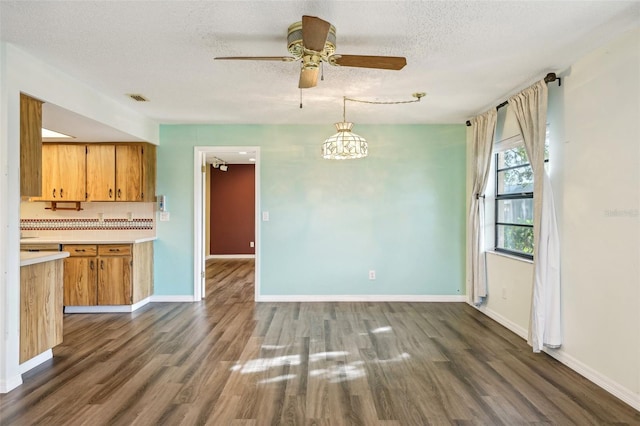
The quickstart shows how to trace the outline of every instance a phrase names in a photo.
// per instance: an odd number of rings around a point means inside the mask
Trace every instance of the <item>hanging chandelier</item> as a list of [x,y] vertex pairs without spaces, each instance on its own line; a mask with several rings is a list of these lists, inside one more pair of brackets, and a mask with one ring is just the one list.
[[346,102],[347,98],[343,96],[343,121],[334,124],[338,132],[325,140],[322,146],[323,159],[331,159],[338,160],[364,158],[368,155],[368,145],[366,139],[350,131],[353,127],[353,122],[346,122]]
[[366,158],[368,154],[368,144],[365,138],[352,132],[353,122],[346,122],[346,100],[350,101],[373,104],[397,104],[417,102],[426,94],[421,92],[411,95],[416,99],[409,101],[381,102],[377,101],[367,101],[348,98],[343,95],[343,121],[334,124],[338,132],[325,140],[322,146],[322,155],[324,159],[339,160]]

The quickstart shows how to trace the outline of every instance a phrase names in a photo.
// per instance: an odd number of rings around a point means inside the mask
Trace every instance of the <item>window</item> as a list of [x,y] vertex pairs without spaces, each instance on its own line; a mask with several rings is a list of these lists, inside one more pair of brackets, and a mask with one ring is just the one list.
[[[495,250],[522,257],[532,259],[534,246],[533,235],[533,205],[534,185],[533,172],[523,145],[521,141],[516,146],[511,145],[508,149],[498,151],[495,155],[496,185],[495,208]],[[545,169],[548,163],[548,138],[545,148]]]

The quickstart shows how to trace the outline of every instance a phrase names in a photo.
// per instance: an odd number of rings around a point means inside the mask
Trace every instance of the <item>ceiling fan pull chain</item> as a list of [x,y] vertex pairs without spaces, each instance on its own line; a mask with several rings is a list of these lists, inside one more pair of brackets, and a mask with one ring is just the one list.
[[321,81],[324,81],[324,62],[322,62],[320,63],[321,69]]
[[304,108],[303,107],[302,98],[302,89],[300,89],[300,109]]

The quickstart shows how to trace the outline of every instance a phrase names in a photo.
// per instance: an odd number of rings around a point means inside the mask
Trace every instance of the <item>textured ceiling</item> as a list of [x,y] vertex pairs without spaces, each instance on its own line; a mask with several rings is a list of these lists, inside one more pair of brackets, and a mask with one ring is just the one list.
[[[640,25],[640,2],[634,1],[308,1],[0,1],[1,38],[98,89],[115,100],[161,123],[202,123],[329,124],[342,118],[342,96],[371,100],[409,100],[414,92],[427,92],[420,103],[397,105],[347,104],[347,119],[359,123],[460,123],[491,106],[509,94],[552,71],[562,71],[580,57],[627,30]],[[352,54],[406,56],[408,64],[401,72],[324,66],[324,81],[303,92],[304,109],[299,109],[298,63],[213,61],[214,56],[286,55],[286,28],[304,14],[321,17],[337,27],[337,53]],[[140,93],[151,101],[137,104],[124,94]]]

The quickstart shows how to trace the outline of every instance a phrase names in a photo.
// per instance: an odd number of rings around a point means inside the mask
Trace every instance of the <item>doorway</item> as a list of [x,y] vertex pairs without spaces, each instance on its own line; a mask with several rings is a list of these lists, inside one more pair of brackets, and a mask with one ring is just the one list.
[[205,234],[208,227],[206,223],[207,215],[207,170],[213,163],[219,167],[223,163],[227,169],[235,164],[254,164],[255,183],[254,220],[255,235],[254,240],[255,249],[254,292],[254,300],[257,300],[260,293],[260,225],[259,217],[260,205],[260,148],[253,146],[195,146],[194,151],[194,293],[194,301],[199,301],[206,296],[206,267],[207,263],[206,256],[208,252],[208,239]]

